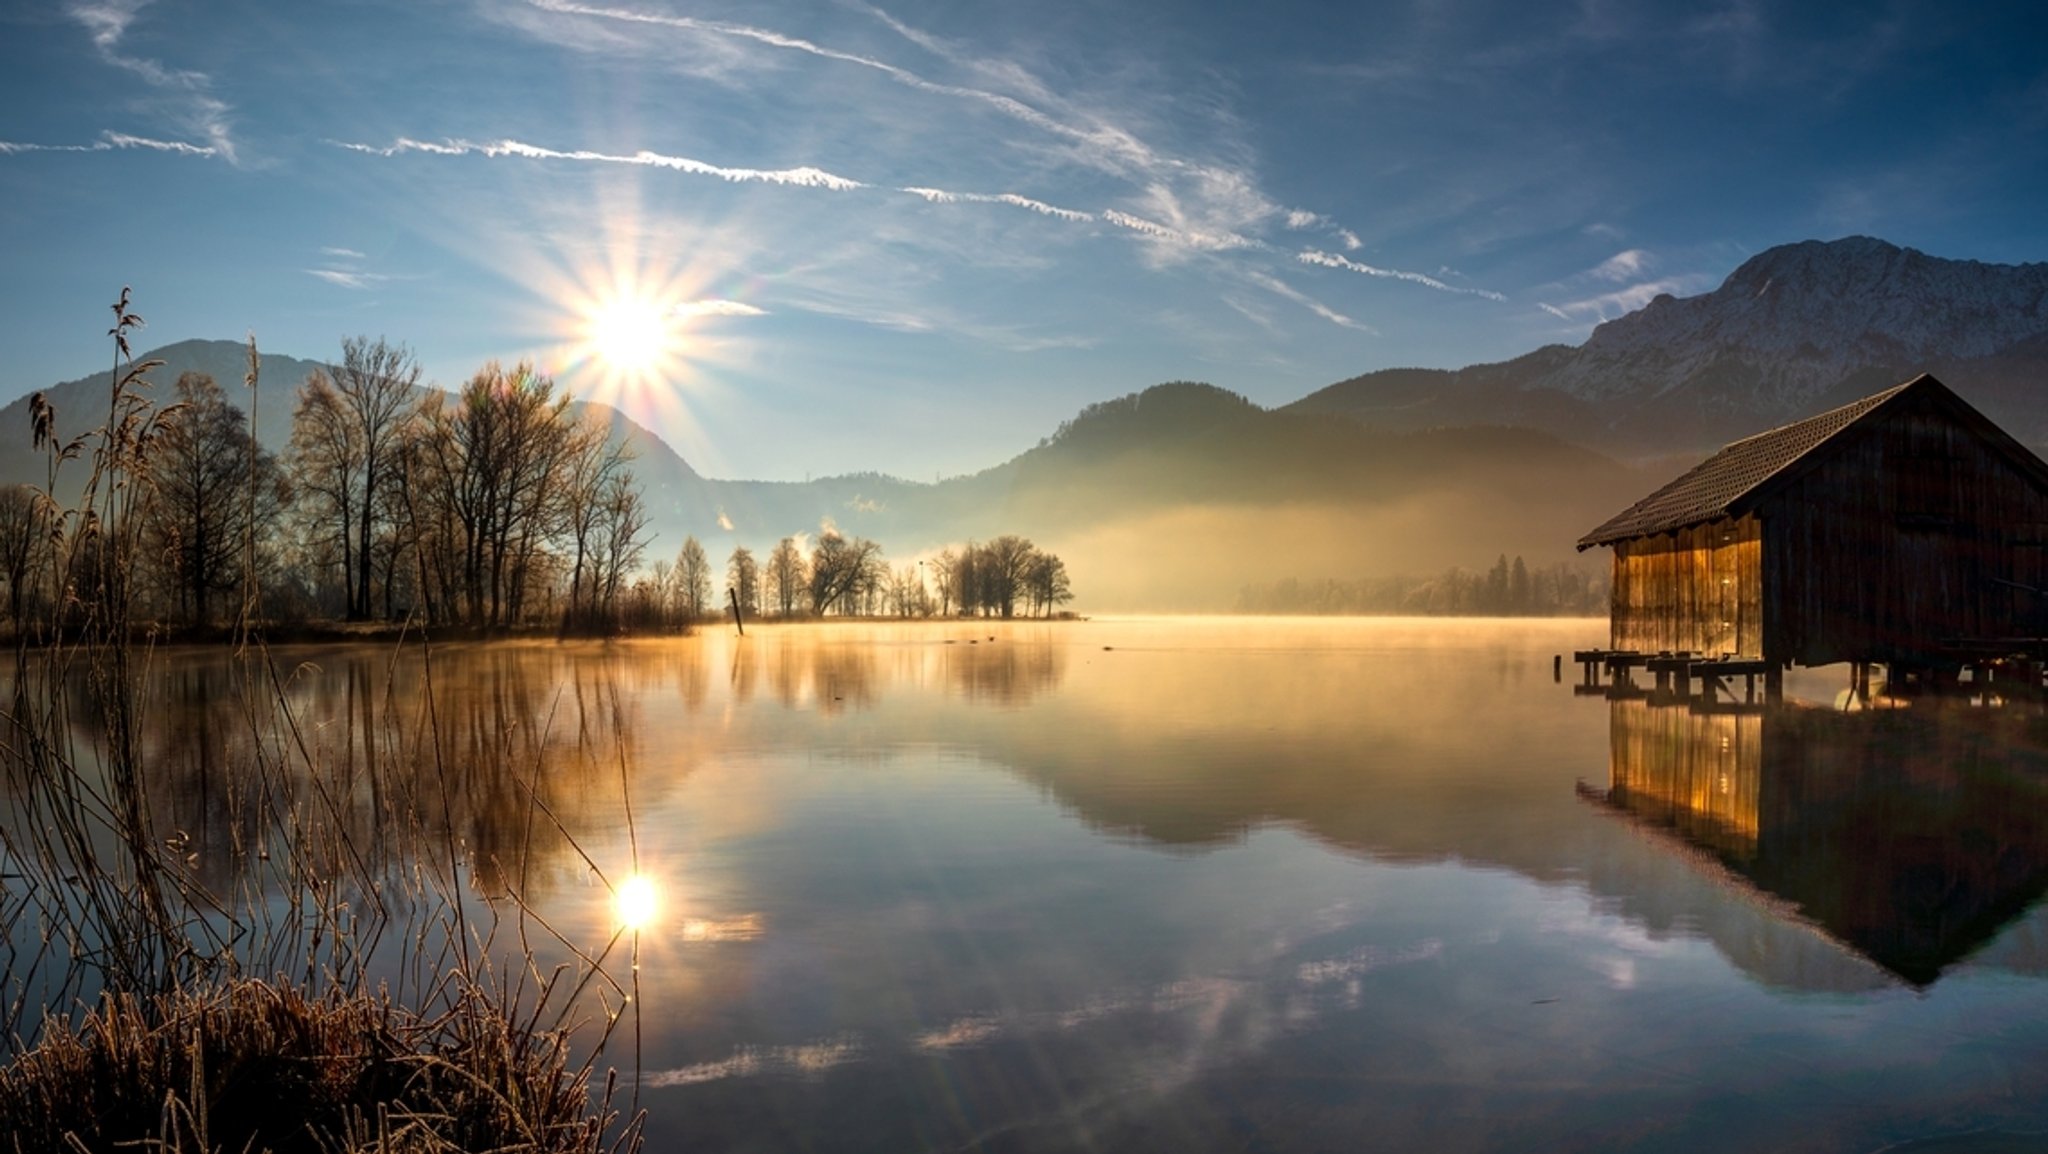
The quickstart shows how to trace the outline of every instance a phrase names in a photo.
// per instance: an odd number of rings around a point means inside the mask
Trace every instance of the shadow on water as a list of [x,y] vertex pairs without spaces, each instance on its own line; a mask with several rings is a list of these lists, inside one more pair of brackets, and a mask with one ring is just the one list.
[[1960,702],[1927,700],[1905,709],[1844,713],[1793,705],[1711,712],[1630,697],[1612,700],[1609,780],[1605,791],[1582,785],[1582,795],[1665,837],[1671,847],[1706,870],[1737,881],[1918,988],[1932,984],[1950,967],[1982,947],[2048,892],[2048,719],[2028,710],[1971,708]]

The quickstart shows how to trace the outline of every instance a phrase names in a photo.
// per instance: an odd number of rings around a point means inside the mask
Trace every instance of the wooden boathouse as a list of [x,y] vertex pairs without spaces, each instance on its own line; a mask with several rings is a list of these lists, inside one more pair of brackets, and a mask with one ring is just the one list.
[[1580,538],[1577,548],[1612,547],[1611,652],[1647,664],[1663,653],[1718,658],[1730,672],[1775,672],[1791,664],[1884,663],[1894,671],[1949,670],[1990,655],[2036,649],[2048,626],[2048,465],[1933,377],[1926,375],[1846,406],[1735,442]]

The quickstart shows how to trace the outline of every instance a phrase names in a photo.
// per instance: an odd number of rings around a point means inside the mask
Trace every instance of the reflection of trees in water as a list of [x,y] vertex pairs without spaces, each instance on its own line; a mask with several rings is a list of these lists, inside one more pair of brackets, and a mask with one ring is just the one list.
[[[618,655],[595,652],[568,654],[537,647],[480,647],[433,653],[333,649],[299,664],[278,657],[275,678],[257,661],[243,665],[226,654],[184,655],[163,662],[152,675],[142,739],[158,830],[190,848],[189,869],[216,892],[237,884],[242,871],[289,835],[312,867],[338,876],[361,868],[388,875],[424,860],[445,872],[453,860],[474,868],[487,893],[503,891],[527,866],[563,859],[571,836],[583,841],[621,820],[620,800],[637,718],[630,694],[620,693]],[[95,726],[80,725],[82,742],[92,743]]]
[[977,645],[955,644],[943,648],[946,678],[953,690],[970,700],[1010,706],[1026,704],[1043,691],[1057,685],[1064,676],[1065,649],[1058,646],[991,642]]
[[[764,691],[783,706],[831,713],[872,708],[897,684],[907,691],[943,686],[978,702],[1016,705],[1058,682],[1065,666],[1054,647],[1015,644],[947,645],[933,637],[906,644],[794,629],[771,632],[728,650],[690,642],[619,646],[477,645],[435,650],[344,647],[280,651],[269,664],[219,651],[160,655],[148,677],[141,742],[155,824],[201,883],[218,893],[248,883],[265,854],[291,839],[313,869],[334,876],[400,871],[424,860],[446,874],[453,862],[472,864],[489,893],[518,887],[522,875],[576,862],[574,846],[623,832],[622,792],[641,761],[642,700],[699,715],[721,694],[743,705]],[[89,751],[98,738],[81,684],[70,692],[77,741]]]
[[801,627],[762,633],[733,648],[726,676],[736,702],[751,702],[762,683],[781,706],[792,709],[812,705],[827,714],[873,707],[895,686],[918,692],[939,683],[975,702],[1008,705],[1023,704],[1060,683],[1065,673],[1065,652],[1060,646],[1024,643],[924,639],[906,643],[821,636]]
[[1972,953],[2048,891],[2048,754],[2032,719],[2015,711],[1946,709],[1931,701],[1913,709],[1849,714],[1798,708],[1775,709],[1759,714],[1705,714],[1633,700],[1615,700],[1609,789],[1604,801],[1648,825],[1675,834],[1681,847],[1705,855],[1768,895],[1790,903],[1835,938],[1916,985],[1930,983],[1950,964]]

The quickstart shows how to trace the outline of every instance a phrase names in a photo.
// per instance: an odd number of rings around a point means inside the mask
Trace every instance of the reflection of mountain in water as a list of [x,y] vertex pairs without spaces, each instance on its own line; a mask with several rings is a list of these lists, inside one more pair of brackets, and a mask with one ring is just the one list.
[[2002,711],[1926,708],[1845,714],[1793,707],[1754,713],[1703,713],[1626,698],[1612,701],[1610,788],[1590,795],[1658,831],[1765,894],[1788,903],[1825,932],[1913,984],[1928,985],[2048,892],[2048,747],[2029,731],[2034,719]]

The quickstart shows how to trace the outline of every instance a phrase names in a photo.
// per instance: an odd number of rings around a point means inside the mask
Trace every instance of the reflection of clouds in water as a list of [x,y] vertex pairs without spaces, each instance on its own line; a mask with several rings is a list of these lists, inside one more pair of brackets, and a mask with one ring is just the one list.
[[943,1051],[961,1047],[978,1045],[993,1040],[1003,1032],[1003,1026],[997,1018],[989,1016],[970,1016],[954,1020],[943,1027],[916,1035],[913,1041],[915,1048],[925,1051]]
[[864,1047],[858,1038],[844,1036],[797,1045],[768,1047],[742,1046],[727,1058],[642,1075],[640,1085],[650,1088],[694,1085],[732,1078],[773,1074],[814,1077],[833,1067],[860,1060],[864,1054]]
[[1193,1012],[1202,1018],[1237,1002],[1254,987],[1252,983],[1231,979],[1207,977],[1180,980],[1145,991],[1093,998],[1077,1007],[1055,1011],[968,1015],[916,1036],[912,1042],[919,1051],[941,1052],[988,1044],[1008,1037],[1066,1031],[1118,1015],[1137,1013],[1163,1015]]
[[1339,958],[1305,963],[1297,968],[1296,975],[1299,982],[1311,986],[1358,977],[1386,966],[1426,960],[1441,956],[1444,944],[1438,939],[1432,938],[1403,949],[1389,951],[1372,946],[1363,947]]
[[[1178,1016],[1194,1027],[1176,1059],[1147,1075],[1154,1089],[1184,1081],[1218,1060],[1262,1049],[1282,1030],[1305,1028],[1333,1008],[1356,1007],[1359,979],[1379,969],[1440,958],[1445,946],[1432,938],[1397,948],[1366,947],[1332,958],[1302,963],[1280,977],[1278,1007],[1258,997],[1266,988],[1256,981],[1216,976],[1186,978],[1143,989],[1095,997],[1065,1010],[967,1014],[906,1039],[914,1054],[939,1055],[1032,1036],[1064,1033],[1122,1015]],[[858,1036],[844,1035],[796,1045],[737,1047],[729,1057],[646,1074],[640,1084],[649,1088],[690,1086],[738,1078],[766,1076],[816,1077],[835,1067],[872,1058],[873,1050]],[[1337,1001],[1318,996],[1320,987],[1341,979],[1351,992]]]
[[1590,910],[1564,895],[1552,895],[1538,916],[1535,928],[1539,933],[1569,936],[1580,942],[1573,951],[1614,990],[1634,989],[1638,983],[1638,963],[1646,959],[1667,959],[1676,957],[1697,945],[1686,938],[1662,935],[1627,917]]
[[[1253,980],[1207,976],[1182,979],[1140,991],[1096,997],[1067,1010],[1000,1014],[980,1013],[965,1016],[916,1036],[912,1042],[920,1051],[939,1052],[983,1045],[1008,1037],[1066,1031],[1122,1014],[1189,1015],[1195,1019],[1205,1040],[1217,1033],[1226,1012],[1247,1007],[1264,987]],[[1387,949],[1368,946],[1334,958],[1301,963],[1279,984],[1285,1003],[1282,1015],[1289,1024],[1308,1024],[1328,1009],[1316,1003],[1315,987],[1347,979],[1355,992],[1356,980],[1377,969],[1435,959],[1443,953],[1443,942],[1432,937],[1406,947]],[[1269,1031],[1253,1030],[1262,1039]]]

